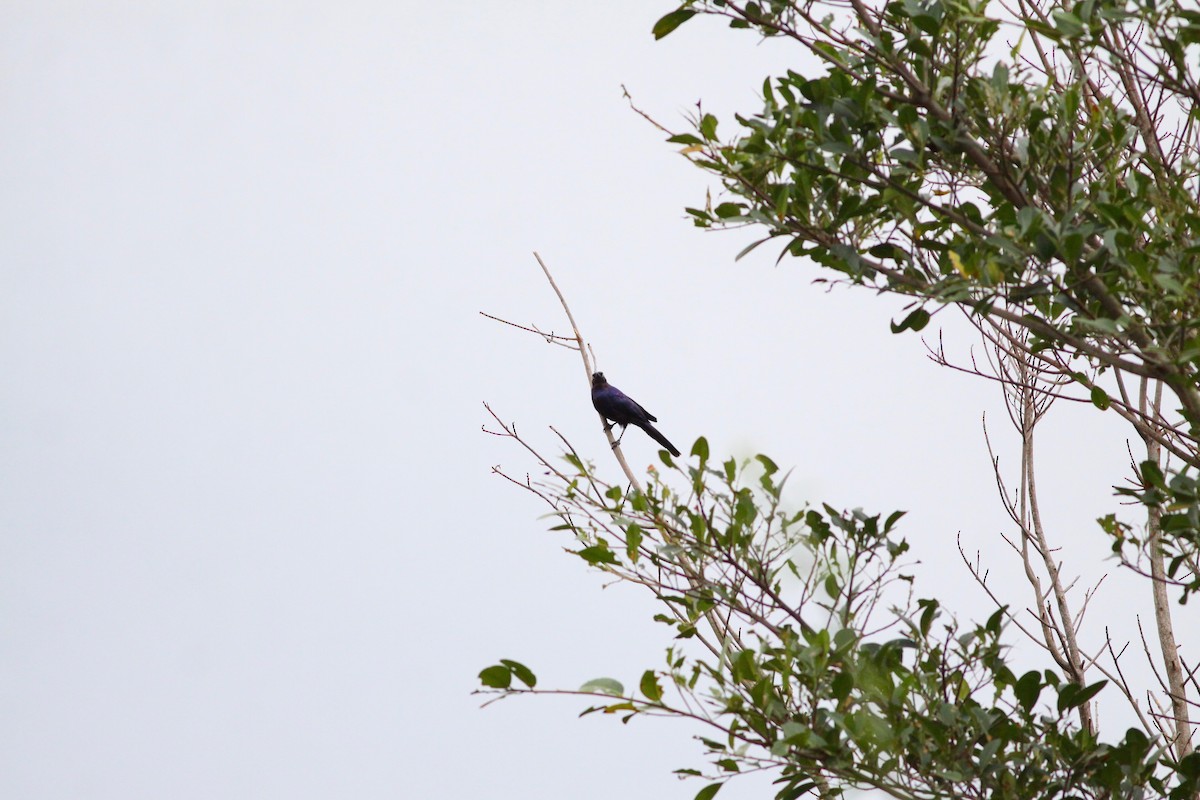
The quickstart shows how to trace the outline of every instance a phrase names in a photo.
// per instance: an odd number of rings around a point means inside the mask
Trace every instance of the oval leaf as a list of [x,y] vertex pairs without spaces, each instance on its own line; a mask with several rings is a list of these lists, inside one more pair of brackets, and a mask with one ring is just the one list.
[[530,688],[534,688],[536,684],[536,675],[524,665],[518,662],[507,659],[501,659],[501,664],[506,667],[523,683]]
[[678,9],[669,13],[660,18],[653,26],[652,32],[656,40],[664,38],[697,13],[695,11],[683,9]]
[[598,678],[589,681],[582,685],[579,691],[605,694],[613,696],[624,696],[624,689],[622,683],[610,678]]
[[613,564],[617,563],[617,559],[614,553],[607,547],[597,545],[585,548],[576,554],[582,558],[590,565],[605,564]]
[[483,670],[479,673],[479,677],[484,686],[491,688],[503,689],[510,688],[512,673],[508,667],[501,665],[494,665]]
[[652,670],[646,670],[643,675],[640,682],[640,689],[643,695],[653,702],[659,702],[663,695],[663,691],[659,683],[655,674]]
[[930,313],[923,308],[917,308],[907,315],[905,319],[899,323],[891,323],[891,329],[892,333],[900,333],[906,330],[912,330],[915,332],[922,330],[930,320]]

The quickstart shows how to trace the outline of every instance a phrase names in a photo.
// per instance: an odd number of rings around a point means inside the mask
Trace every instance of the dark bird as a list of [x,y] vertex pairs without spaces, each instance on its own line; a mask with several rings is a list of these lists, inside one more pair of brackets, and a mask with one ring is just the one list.
[[626,429],[630,424],[639,427],[677,458],[681,452],[665,438],[651,423],[658,421],[655,417],[616,387],[609,384],[602,372],[595,372],[592,377],[591,397],[595,409],[607,420],[622,426],[622,438]]

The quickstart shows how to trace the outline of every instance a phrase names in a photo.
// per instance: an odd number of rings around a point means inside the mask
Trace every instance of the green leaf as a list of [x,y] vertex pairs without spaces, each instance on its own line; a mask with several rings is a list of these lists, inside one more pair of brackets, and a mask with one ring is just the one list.
[[908,314],[902,322],[898,324],[891,322],[891,329],[892,333],[897,334],[910,329],[916,332],[922,330],[930,320],[931,316],[923,307],[919,307]]
[[905,258],[908,254],[903,249],[891,243],[886,242],[875,245],[868,250],[869,254],[877,258],[884,258],[899,261]]
[[735,256],[734,260],[738,261],[743,257],[751,252],[765,242],[769,241],[774,237],[767,237],[751,243],[744,248]]
[[484,669],[479,673],[479,677],[484,686],[491,688],[502,689],[508,689],[511,683],[512,672],[508,667],[501,665],[495,665]]
[[1108,680],[1102,680],[1080,690],[1077,699],[1077,704],[1082,705],[1090,700],[1100,692],[1107,684]]
[[1031,17],[1027,17],[1021,20],[1028,29],[1052,39],[1058,41],[1061,37],[1058,31],[1049,25]]
[[700,790],[695,797],[695,800],[711,800],[723,786],[723,783],[712,783]]
[[1176,772],[1189,778],[1194,780],[1200,778],[1200,751],[1195,751],[1180,760],[1176,766]]
[[934,599],[922,599],[918,601],[918,606],[923,609],[920,619],[919,625],[922,636],[928,636],[933,621],[938,614],[939,602]]
[[1051,16],[1058,31],[1066,38],[1072,38],[1080,36],[1084,31],[1084,27],[1079,17],[1069,11],[1055,10]]
[[663,691],[653,670],[646,670],[643,674],[639,687],[643,695],[653,702],[658,702],[662,699]]
[[843,671],[836,674],[831,683],[831,694],[834,699],[841,701],[847,698],[854,687],[854,677],[847,672]]
[[674,135],[667,139],[667,143],[690,145],[699,145],[703,144],[703,140],[693,134],[686,133]]
[[1151,487],[1165,488],[1165,479],[1160,467],[1156,462],[1147,460],[1140,463],[1141,479]]
[[501,664],[510,669],[513,675],[514,675],[529,688],[534,688],[537,682],[536,675],[524,665],[518,662],[507,659],[501,659]]
[[700,458],[701,463],[707,461],[710,453],[708,444],[705,437],[699,437],[695,442],[691,451],[690,455],[697,456]]
[[797,800],[814,788],[816,788],[816,784],[806,777],[787,779],[790,784],[776,794],[775,800]]
[[699,123],[699,130],[703,138],[708,141],[714,141],[716,138],[716,132],[718,124],[717,118],[711,114],[704,114]]
[[912,18],[913,24],[923,32],[929,34],[937,34],[940,28],[940,18],[927,14],[920,14]]
[[623,697],[625,693],[623,686],[620,682],[610,678],[598,678],[589,681],[582,685],[580,689],[581,692],[599,693],[619,697]]
[[626,553],[631,560],[636,561],[639,553],[639,548],[643,540],[643,532],[641,527],[635,523],[630,523],[626,530]]
[[667,36],[682,24],[694,16],[697,12],[685,9],[678,9],[661,17],[653,26],[652,31],[655,39],[659,40]]
[[1030,712],[1036,703],[1042,689],[1041,675],[1036,671],[1030,671],[1023,675],[1012,688],[1021,706],[1026,712]]
[[590,565],[595,565],[604,563],[611,564],[618,563],[616,556],[607,546],[601,546],[597,545],[585,548],[576,554],[582,558]]
[[731,676],[735,681],[752,680],[757,678],[759,673],[756,663],[754,651],[749,650],[742,650],[736,658],[732,659],[730,667],[730,672]]
[[1060,689],[1057,704],[1058,712],[1062,712],[1082,706],[1098,693],[1108,683],[1106,679],[1086,687],[1080,687],[1075,683],[1066,684]]
[[1103,389],[1098,386],[1091,387],[1091,401],[1099,410],[1107,410],[1111,404],[1111,399]]

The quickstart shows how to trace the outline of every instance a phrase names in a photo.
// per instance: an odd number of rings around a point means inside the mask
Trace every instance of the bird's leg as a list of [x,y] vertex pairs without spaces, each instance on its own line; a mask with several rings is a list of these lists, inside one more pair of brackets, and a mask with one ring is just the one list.
[[628,425],[621,425],[621,433],[617,440],[612,444],[613,449],[620,445],[622,439],[627,429]]
[[[617,424],[616,422],[606,419],[604,421],[604,429],[606,434],[610,434],[613,429]],[[620,444],[620,437],[610,446],[614,449]],[[622,426],[621,436],[623,437],[625,428],[627,426]]]

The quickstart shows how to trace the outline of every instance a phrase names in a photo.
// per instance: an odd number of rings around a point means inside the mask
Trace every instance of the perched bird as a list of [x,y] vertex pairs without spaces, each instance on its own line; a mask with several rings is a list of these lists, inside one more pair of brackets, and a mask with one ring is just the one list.
[[630,424],[639,427],[670,452],[674,456],[680,456],[680,451],[665,438],[651,423],[658,420],[636,402],[608,382],[602,372],[595,372],[592,377],[591,397],[594,407],[605,419],[622,426],[622,438],[626,429]]

